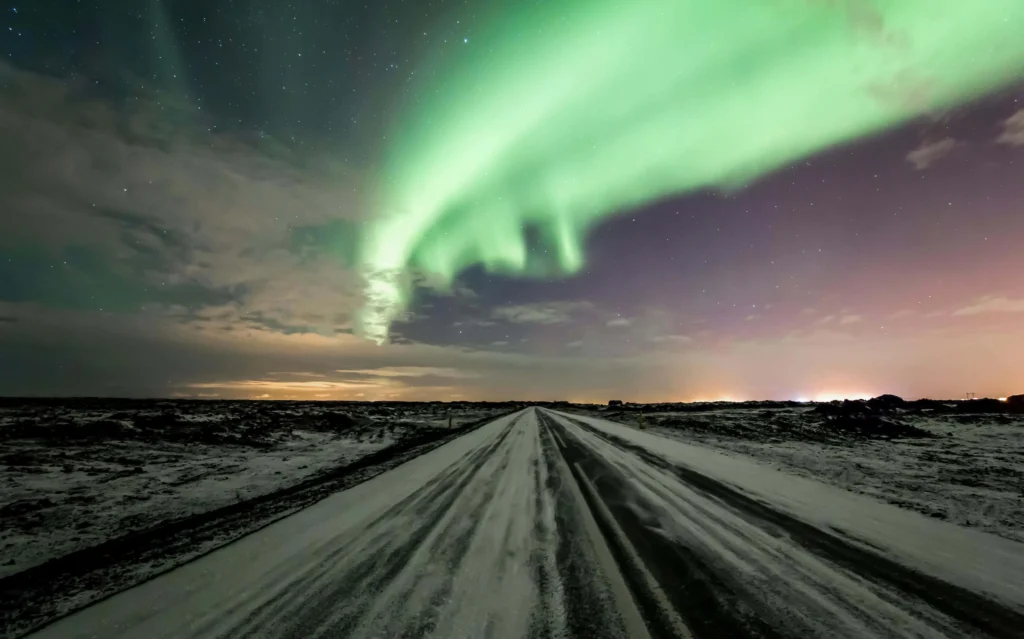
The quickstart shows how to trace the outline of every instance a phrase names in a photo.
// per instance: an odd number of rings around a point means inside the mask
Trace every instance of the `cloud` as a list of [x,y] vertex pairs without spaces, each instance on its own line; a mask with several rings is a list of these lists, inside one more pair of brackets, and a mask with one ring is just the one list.
[[[492,390],[507,397],[544,395],[581,370],[579,362],[563,363],[501,351],[426,345],[397,333],[390,348],[381,349],[350,335],[353,311],[361,305],[363,283],[353,269],[355,242],[364,212],[361,175],[325,157],[288,148],[266,136],[219,135],[195,113],[174,112],[168,103],[142,94],[123,101],[98,99],[94,83],[48,77],[0,65],[0,240],[0,330],[0,393],[149,396],[312,397],[425,399],[450,395],[455,385],[470,398]],[[507,307],[475,322],[481,328],[508,322],[528,324],[566,324],[595,310],[583,301]],[[439,297],[479,306],[475,292],[458,283]],[[548,363],[551,373],[532,370],[538,361]],[[431,318],[417,316],[409,322],[429,322]]]
[[633,319],[622,317],[618,317],[610,320],[605,325],[610,328],[621,327],[628,327],[633,323]]
[[926,169],[934,163],[949,154],[957,146],[957,142],[949,137],[941,140],[924,141],[921,146],[907,154],[906,158],[916,169],[921,170]]
[[1006,144],[1014,147],[1024,146],[1024,109],[1022,109],[1003,122],[1003,131],[997,139],[998,143]]
[[839,320],[839,325],[848,325],[856,323],[863,321],[862,315],[848,314],[842,316]]
[[[472,327],[483,328],[497,326],[499,322],[489,319],[484,319],[475,317],[471,317],[466,319],[457,321],[450,323],[454,327]],[[418,317],[421,319],[428,319],[430,317],[424,314]]]
[[0,328],[0,395],[159,397],[177,393],[191,397],[215,393],[224,398],[322,399],[315,396],[324,393],[337,400],[432,400],[458,393],[467,399],[553,399],[606,400],[607,389],[637,388],[651,398],[670,396],[672,386],[689,376],[674,356],[669,362],[659,362],[660,353],[594,352],[552,355],[554,343],[538,339],[539,352],[527,354],[530,344],[513,335],[508,348],[484,350],[409,342],[382,348],[350,334],[286,333],[254,323],[235,324],[227,320],[188,322],[162,308],[147,309],[135,314],[102,312],[88,309],[53,309],[34,303],[0,302],[0,315],[19,320]]
[[952,316],[972,316],[984,314],[1024,313],[1024,299],[1014,299],[1001,296],[986,296],[981,298],[971,305],[956,310],[952,312]]
[[653,337],[649,340],[654,343],[664,343],[687,344],[691,343],[694,341],[692,337],[684,335],[662,335]]
[[304,381],[249,380],[248,380],[224,381],[196,383],[187,384],[186,388],[197,389],[213,389],[243,391],[265,390],[284,391],[347,391],[355,389],[361,390],[366,388],[377,389],[385,385],[371,382]]
[[386,366],[377,368],[369,368],[357,370],[338,370],[334,372],[345,374],[355,374],[373,377],[391,378],[414,377],[441,377],[457,379],[466,379],[479,377],[478,373],[454,368],[423,366]]
[[[216,305],[223,323],[258,322],[281,331],[348,331],[351,313],[361,304],[361,281],[350,268],[353,239],[364,210],[358,174],[324,156],[301,155],[268,137],[213,133],[201,113],[179,108],[166,98],[142,94],[120,101],[98,99],[92,83],[75,79],[58,79],[0,64],[0,211],[0,249],[20,249],[19,271],[27,282],[40,277],[37,264],[75,257],[62,272],[46,274],[46,285],[13,294],[11,279],[0,275],[0,299],[29,299],[65,305],[77,297],[77,304],[131,311],[147,303],[174,303],[196,314]],[[89,282],[96,282],[96,295],[80,293]],[[329,244],[311,241],[320,236],[331,238]]]
[[590,302],[563,301],[561,302],[553,302],[505,306],[496,308],[492,313],[493,317],[510,323],[519,324],[557,325],[568,324],[582,314],[591,312],[595,309]]

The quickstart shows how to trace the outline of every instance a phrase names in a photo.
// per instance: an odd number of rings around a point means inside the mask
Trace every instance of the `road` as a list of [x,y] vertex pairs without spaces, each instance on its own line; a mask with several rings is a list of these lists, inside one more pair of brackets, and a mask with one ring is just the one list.
[[202,558],[71,615],[31,635],[39,638],[302,637],[639,637],[1024,637],[1024,546],[931,520],[713,453],[675,443],[617,424],[533,407],[498,420],[358,486],[335,495]]

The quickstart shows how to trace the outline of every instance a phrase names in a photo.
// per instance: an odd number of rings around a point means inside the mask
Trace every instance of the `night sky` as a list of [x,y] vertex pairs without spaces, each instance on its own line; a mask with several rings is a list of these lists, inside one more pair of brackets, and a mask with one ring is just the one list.
[[331,399],[536,399],[664,401],[829,398],[895,393],[907,397],[1003,396],[1024,392],[1024,33],[1024,6],[1017,0],[881,0],[741,2],[568,0],[559,3],[398,1],[142,0],[131,3],[37,0],[0,11],[0,394]]

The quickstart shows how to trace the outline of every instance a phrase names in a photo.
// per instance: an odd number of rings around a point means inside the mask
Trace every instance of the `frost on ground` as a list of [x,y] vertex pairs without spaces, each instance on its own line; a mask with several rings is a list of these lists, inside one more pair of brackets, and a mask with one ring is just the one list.
[[936,518],[1024,542],[1024,416],[993,400],[954,402],[898,402],[895,397],[891,402],[850,402],[812,406],[788,403],[628,406],[624,409],[578,411],[635,426],[642,411],[644,428],[660,435],[749,457],[788,473],[811,478]]
[[407,438],[439,429],[458,426],[508,409],[491,406],[428,404],[368,404],[93,400],[43,401],[6,400],[0,407],[0,578],[121,535],[263,495],[355,461]]

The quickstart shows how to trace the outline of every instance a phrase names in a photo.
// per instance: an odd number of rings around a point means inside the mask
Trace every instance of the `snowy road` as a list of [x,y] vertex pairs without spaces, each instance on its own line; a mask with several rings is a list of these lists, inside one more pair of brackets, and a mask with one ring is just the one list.
[[296,637],[903,637],[1024,636],[1024,545],[932,520],[754,464],[608,422],[532,408],[495,421],[380,476],[334,496],[202,558],[56,622],[33,637]]

